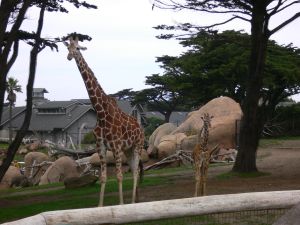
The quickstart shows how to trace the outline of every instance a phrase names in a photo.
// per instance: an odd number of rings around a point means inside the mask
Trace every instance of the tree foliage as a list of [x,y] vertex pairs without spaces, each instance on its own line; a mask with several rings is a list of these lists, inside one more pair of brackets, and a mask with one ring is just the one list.
[[[23,123],[14,140],[9,146],[7,153],[0,168],[0,182],[3,177],[15,155],[28,128],[30,123],[32,108],[32,93],[36,70],[37,60],[38,54],[47,47],[58,50],[57,43],[63,40],[65,38],[42,38],[42,31],[45,12],[53,13],[57,12],[68,13],[65,3],[67,2],[77,8],[81,7],[90,8],[95,8],[97,7],[84,1],[72,0],[26,0],[22,1],[16,0],[3,0],[0,4],[0,86],[0,122],[2,115],[5,91],[5,87],[7,80],[7,76],[10,70],[18,56],[20,40],[31,46],[28,80],[26,89],[27,95],[27,100],[25,117]],[[40,11],[35,31],[21,29],[21,25],[26,18],[26,12],[33,7],[38,8]]]
[[[161,113],[165,118],[165,122],[169,122],[170,117],[172,112],[176,110],[182,110],[184,105],[184,101],[183,97],[179,91],[180,87],[176,74],[168,72],[167,69],[162,77],[158,74],[154,74],[146,77],[146,84],[151,86],[154,88],[148,88],[137,92],[133,101],[134,104],[140,104],[146,106],[148,111],[157,111]],[[169,67],[165,63],[164,66]]]
[[133,92],[131,88],[129,89],[124,89],[113,94],[110,94],[110,96],[115,98],[119,100],[127,100],[131,102],[133,101],[134,97],[136,94],[136,93],[134,90]]

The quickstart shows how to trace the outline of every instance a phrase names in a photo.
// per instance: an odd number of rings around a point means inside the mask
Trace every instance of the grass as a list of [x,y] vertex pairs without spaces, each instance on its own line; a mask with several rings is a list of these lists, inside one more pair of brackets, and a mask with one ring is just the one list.
[[279,146],[283,144],[284,141],[291,140],[300,140],[300,137],[298,136],[281,136],[283,137],[271,138],[266,138],[260,139],[259,143],[259,147],[264,147],[262,148],[274,146],[276,145]]
[[[0,202],[8,202],[7,206],[3,204],[0,211],[0,223],[18,219],[34,215],[43,212],[48,211],[79,208],[96,207],[99,200],[99,184],[97,183],[91,186],[75,189],[65,189],[62,183],[46,185],[7,191],[0,191]],[[113,205],[118,204],[119,199],[117,194],[118,190],[118,187],[116,179],[109,179],[106,186],[104,205]],[[141,188],[148,186],[168,184],[169,179],[165,177],[145,177],[143,181],[140,185]],[[128,191],[132,189],[132,179],[124,179],[123,184],[123,191]],[[24,207],[24,202],[26,202],[26,207]],[[42,189],[42,193],[38,191]]]
[[8,148],[8,144],[6,143],[0,143],[0,149],[7,149]]
[[230,171],[230,172],[223,173],[216,176],[217,179],[224,180],[231,179],[235,177],[244,178],[254,178],[263,176],[267,176],[271,174],[263,172],[257,172],[241,173],[234,172]]

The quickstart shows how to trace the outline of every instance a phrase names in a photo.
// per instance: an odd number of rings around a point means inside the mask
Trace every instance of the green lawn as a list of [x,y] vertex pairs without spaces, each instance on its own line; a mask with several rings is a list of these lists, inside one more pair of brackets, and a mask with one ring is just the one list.
[[[99,184],[97,183],[91,186],[77,189],[65,189],[62,183],[54,184],[18,189],[13,189],[2,191],[0,191],[0,203],[1,207],[0,214],[0,223],[6,222],[34,215],[43,212],[48,211],[80,208],[95,207],[98,205],[99,197]],[[105,195],[105,205],[116,205],[119,201],[117,193],[118,186],[115,178],[108,180]],[[146,186],[160,185],[169,183],[169,179],[165,177],[145,177],[143,181],[140,185],[141,189]],[[123,190],[127,191],[132,189],[132,179],[128,179],[131,177],[126,176],[123,183]]]

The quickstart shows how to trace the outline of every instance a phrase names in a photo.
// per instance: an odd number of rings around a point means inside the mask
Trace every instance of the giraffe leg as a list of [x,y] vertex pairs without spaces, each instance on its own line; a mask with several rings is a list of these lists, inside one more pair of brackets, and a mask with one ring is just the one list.
[[195,165],[195,191],[194,195],[195,197],[199,196],[200,180],[200,169],[198,165]]
[[201,172],[200,177],[200,196],[203,196],[204,194],[204,176],[205,174],[203,161],[201,165],[201,169],[200,172],[201,170],[200,174]]
[[202,196],[203,194],[203,176],[201,173],[200,177],[199,186],[199,196]]
[[206,194],[206,185],[207,175],[208,167],[206,167],[204,168],[203,181],[202,196],[205,196]]
[[122,183],[123,181],[122,164],[121,153],[121,149],[119,146],[119,148],[115,150],[116,169],[116,173],[117,177],[119,192],[119,201],[120,205],[124,204],[123,193]]
[[131,167],[133,178],[133,186],[132,199],[132,203],[136,203],[134,202],[138,201],[138,186],[139,172],[140,154],[140,150],[139,148],[135,148],[134,151],[132,158]]
[[103,143],[103,141],[97,141],[96,146],[97,144],[97,149],[99,149],[99,152],[98,152],[100,160],[101,170],[99,176],[100,183],[101,187],[100,191],[99,206],[100,207],[102,207],[103,206],[104,198],[105,189],[107,177],[106,159],[106,149]]

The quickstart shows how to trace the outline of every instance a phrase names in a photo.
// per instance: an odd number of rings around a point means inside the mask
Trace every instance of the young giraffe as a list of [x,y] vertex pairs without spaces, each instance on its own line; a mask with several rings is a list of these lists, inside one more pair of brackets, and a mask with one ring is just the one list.
[[103,206],[104,195],[107,178],[106,157],[106,153],[108,149],[113,151],[116,161],[116,171],[119,189],[119,194],[120,204],[124,203],[123,199],[122,182],[123,179],[122,168],[121,152],[123,152],[127,158],[129,164],[130,164],[133,175],[133,186],[132,203],[136,200],[139,169],[139,165],[142,169],[140,158],[144,142],[144,133],[136,119],[124,113],[117,105],[116,100],[105,94],[105,93],[99,84],[91,69],[89,67],[79,50],[83,48],[78,45],[78,37],[74,38],[69,38],[69,43],[64,43],[68,48],[69,53],[67,57],[69,61],[74,58],[81,74],[94,109],[95,109],[97,117],[96,127],[94,129],[94,133],[96,140],[96,149],[100,158],[101,172],[99,176],[101,186],[100,195],[99,206]]
[[196,183],[195,186],[195,197],[200,196],[198,195],[202,196],[206,195],[206,183],[207,173],[211,157],[212,154],[218,149],[216,145],[216,147],[212,149],[208,149],[209,128],[211,127],[211,120],[214,116],[210,116],[208,113],[204,113],[203,117],[200,118],[203,120],[203,125],[201,129],[198,134],[197,144],[196,145],[193,151],[193,156],[195,172],[195,179]]

